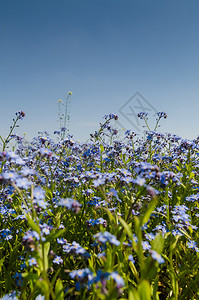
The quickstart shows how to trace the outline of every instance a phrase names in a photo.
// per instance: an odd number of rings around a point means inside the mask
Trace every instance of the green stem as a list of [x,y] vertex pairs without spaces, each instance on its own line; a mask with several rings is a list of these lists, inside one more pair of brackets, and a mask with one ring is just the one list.
[[[6,143],[7,144],[12,133],[15,127],[17,122],[19,119],[19,117],[17,117],[15,121],[14,119],[14,123],[13,126],[12,126],[10,131],[7,137],[3,142],[3,151],[4,151],[6,147]],[[1,140],[4,140],[2,138],[1,136]]]

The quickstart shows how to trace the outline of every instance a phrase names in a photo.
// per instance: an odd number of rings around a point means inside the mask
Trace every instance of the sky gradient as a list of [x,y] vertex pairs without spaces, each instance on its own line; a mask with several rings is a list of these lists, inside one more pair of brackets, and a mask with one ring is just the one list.
[[71,114],[70,131],[76,140],[85,141],[98,126],[104,115],[111,112],[118,114],[123,127],[136,130],[120,112],[121,107],[138,91],[157,111],[166,111],[169,119],[163,121],[160,130],[164,132],[170,132],[189,139],[196,138],[199,134],[199,20],[198,16],[199,6],[199,0],[136,0],[89,0],[70,1],[66,0],[0,0],[0,100],[1,106],[0,133],[4,138],[9,130],[14,114],[17,110],[22,110],[27,114],[16,132],[20,134],[26,132],[28,138],[37,136],[37,132],[46,130],[51,134],[59,128],[57,111],[58,107],[58,99],[62,99],[70,90],[73,94],[71,100]]

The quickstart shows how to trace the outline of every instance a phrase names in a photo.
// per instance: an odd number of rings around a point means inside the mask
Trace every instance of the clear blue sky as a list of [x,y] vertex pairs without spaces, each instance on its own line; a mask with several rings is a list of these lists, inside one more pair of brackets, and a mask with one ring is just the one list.
[[[191,0],[87,0],[0,0],[0,99],[1,107],[0,130],[3,137],[7,133],[15,111],[22,110],[26,113],[26,117],[21,123],[18,133],[26,132],[28,137],[36,136],[38,131],[46,130],[51,133],[58,128],[57,117],[57,101],[69,91],[73,93],[71,100],[71,120],[70,129],[76,140],[84,140],[96,129],[104,114],[112,112],[119,114],[119,110],[132,95],[139,91],[157,111],[164,111],[168,113],[168,118],[160,130],[167,132],[171,132],[190,139],[195,138],[199,133],[199,20],[198,16],[199,8],[199,0]],[[131,129],[132,125],[121,118],[123,125]]]

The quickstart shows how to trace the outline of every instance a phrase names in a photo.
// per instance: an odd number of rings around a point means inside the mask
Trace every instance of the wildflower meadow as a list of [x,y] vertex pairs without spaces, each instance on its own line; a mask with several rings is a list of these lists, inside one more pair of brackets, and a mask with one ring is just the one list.
[[168,116],[163,111],[157,114],[154,130],[149,129],[147,113],[141,112],[137,115],[145,127],[145,134],[142,138],[132,130],[126,131],[123,137],[119,138],[117,129],[112,125],[119,117],[112,113],[105,115],[103,121],[87,142],[83,143],[74,141],[66,126],[69,121],[67,107],[69,99],[67,97],[63,114],[59,111],[60,125],[53,138],[46,132],[41,132],[29,142],[23,137],[17,136],[17,127],[25,116],[23,111],[17,112],[7,138],[1,137],[0,171],[0,299],[42,299],[119,300],[199,299],[199,236],[198,232],[199,218],[199,137],[191,141],[179,137],[173,134],[158,133],[159,124]]

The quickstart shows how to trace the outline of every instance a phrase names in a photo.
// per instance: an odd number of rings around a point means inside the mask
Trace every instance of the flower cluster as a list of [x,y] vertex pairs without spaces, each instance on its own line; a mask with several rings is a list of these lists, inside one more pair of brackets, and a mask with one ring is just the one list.
[[94,237],[97,241],[98,242],[104,244],[108,242],[111,244],[118,246],[120,245],[120,243],[115,236],[106,231],[104,232],[100,232],[94,235]]
[[[133,131],[127,130],[120,140],[117,136],[117,129],[110,123],[118,120],[118,116],[114,114],[104,115],[104,122],[87,143],[76,142],[68,133],[66,126],[61,122],[56,142],[51,138],[48,132],[41,132],[30,142],[12,133],[16,121],[24,117],[24,112],[17,112],[9,139],[1,139],[2,149],[0,156],[0,257],[1,280],[0,297],[4,299],[72,299],[76,297],[80,299],[128,299],[133,295],[135,299],[155,298],[166,299],[172,297],[186,299],[190,298],[197,299],[197,280],[198,268],[197,259],[199,251],[199,235],[198,231],[199,221],[199,137],[192,141],[170,134],[156,132],[157,127],[152,131],[148,130],[143,138]],[[7,148],[10,138],[15,138],[16,144],[11,150]],[[137,115],[147,124],[148,114],[143,112]],[[157,116],[157,123],[168,116],[161,111]],[[14,287],[16,292],[11,291]]]

